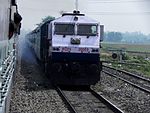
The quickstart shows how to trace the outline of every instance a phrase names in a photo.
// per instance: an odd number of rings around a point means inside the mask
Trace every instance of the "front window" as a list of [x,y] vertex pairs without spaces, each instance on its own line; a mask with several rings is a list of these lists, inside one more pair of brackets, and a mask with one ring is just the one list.
[[63,24],[55,23],[55,32],[53,32],[57,35],[74,35],[75,33],[75,24]]
[[97,25],[89,25],[83,24],[79,24],[77,28],[77,34],[79,35],[92,36],[96,36],[97,34]]

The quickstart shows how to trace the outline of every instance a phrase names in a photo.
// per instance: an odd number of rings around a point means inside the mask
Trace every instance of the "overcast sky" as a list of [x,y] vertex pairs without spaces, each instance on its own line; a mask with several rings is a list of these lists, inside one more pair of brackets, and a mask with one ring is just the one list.
[[[140,31],[147,34],[150,34],[150,7],[149,9],[150,4],[150,0],[79,0],[79,10],[84,13],[88,16],[93,18],[100,22],[100,23],[105,25],[105,31],[119,31],[123,32],[130,31],[128,32]],[[23,18],[23,23],[22,27],[25,29],[31,29],[31,30],[35,28],[37,24],[41,22],[41,19],[49,15],[56,17],[62,16],[59,14],[63,11],[72,12],[75,8],[75,0],[17,0],[19,7],[19,11]]]

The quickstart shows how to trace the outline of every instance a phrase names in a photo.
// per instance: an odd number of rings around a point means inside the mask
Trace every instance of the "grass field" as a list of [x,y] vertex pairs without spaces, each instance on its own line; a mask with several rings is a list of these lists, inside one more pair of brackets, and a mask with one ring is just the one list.
[[138,44],[124,44],[110,43],[102,43],[103,50],[104,49],[110,48],[117,49],[124,49],[128,51],[132,51],[143,52],[150,52],[150,45],[144,45],[140,44],[142,45]]
[[[143,45],[137,44],[139,45],[131,44],[122,44],[106,43],[102,43],[101,60],[108,61],[120,61],[119,54],[120,56],[120,52],[117,52],[118,56],[117,59],[113,59],[111,55],[112,55],[113,52],[107,51],[109,49],[119,49],[117,50],[123,49],[127,51],[145,52],[146,52],[150,53],[150,45]],[[135,63],[144,65],[145,66],[131,65],[121,65],[120,69],[121,68],[126,69],[126,70],[139,72],[144,74],[145,75],[150,76],[150,60],[146,60],[146,58],[150,58],[150,54],[132,53],[125,53],[126,59],[125,59],[126,61],[124,62],[128,61],[128,63]],[[118,66],[118,64],[114,64],[111,66],[116,67]]]

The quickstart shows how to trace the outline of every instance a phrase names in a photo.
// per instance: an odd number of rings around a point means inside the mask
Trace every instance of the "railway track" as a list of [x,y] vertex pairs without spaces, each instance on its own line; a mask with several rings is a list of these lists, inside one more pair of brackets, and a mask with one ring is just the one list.
[[124,113],[123,111],[118,108],[113,104],[101,95],[100,95],[94,91],[89,88],[88,88],[85,90],[68,90],[68,87],[67,90],[62,88],[58,86],[56,86],[56,89],[58,93],[66,104],[68,108],[71,113],[93,113],[91,112],[96,113]]
[[138,66],[147,66],[144,64],[134,63],[130,63],[124,60],[123,62],[117,61],[110,61],[102,60],[102,63],[106,63],[119,64],[129,65]]
[[145,92],[150,93],[150,79],[144,78],[146,77],[139,76],[135,74],[122,70],[121,70],[111,67],[104,65],[103,64],[103,68],[102,72],[104,72],[104,73],[117,78],[135,87]]

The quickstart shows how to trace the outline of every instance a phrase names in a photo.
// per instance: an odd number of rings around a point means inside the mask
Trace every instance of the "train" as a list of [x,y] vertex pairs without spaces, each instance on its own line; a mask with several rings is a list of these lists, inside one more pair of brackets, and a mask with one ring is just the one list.
[[20,35],[21,22],[22,18],[20,14],[18,12],[18,8],[16,0],[0,0],[0,113],[9,113],[9,108],[11,93],[12,86],[14,74],[16,67],[16,57],[17,52],[16,51],[16,46],[19,33]]
[[102,64],[100,61],[100,43],[103,39],[104,31],[104,25],[101,25],[99,22],[80,13],[80,11],[73,11],[73,13],[65,13],[60,17],[55,19],[51,19],[43,23],[29,33],[28,33],[26,37],[28,38],[30,47],[32,48],[35,54],[37,59],[42,67],[45,73],[49,77],[52,82],[56,84],[71,85],[92,85],[97,83],[100,79],[100,73],[102,69]]

